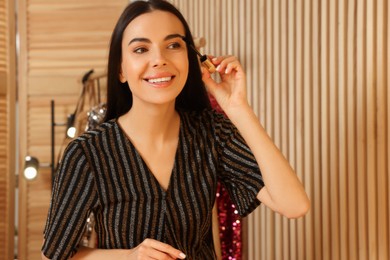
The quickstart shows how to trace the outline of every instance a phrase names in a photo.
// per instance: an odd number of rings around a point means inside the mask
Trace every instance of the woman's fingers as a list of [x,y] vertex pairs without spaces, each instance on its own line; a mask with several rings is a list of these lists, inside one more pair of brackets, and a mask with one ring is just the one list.
[[155,240],[151,239],[147,239],[149,244],[150,243],[151,243],[153,247],[159,251],[167,254],[176,259],[176,258],[183,259],[186,257],[184,253],[177,249],[165,243]]
[[241,65],[237,58],[234,56],[229,56],[231,55],[227,56],[224,56],[216,57],[212,59],[213,64],[217,67],[217,71],[222,75],[231,73],[234,70],[239,71],[237,70],[241,69]]
[[202,79],[206,87],[210,93],[214,96],[214,92],[217,85],[217,84],[211,76],[211,75],[207,69],[202,67],[201,66],[202,75]]
[[137,256],[147,257],[153,259],[185,259],[185,254],[179,250],[165,243],[152,239],[146,239],[136,248],[137,254],[136,252]]

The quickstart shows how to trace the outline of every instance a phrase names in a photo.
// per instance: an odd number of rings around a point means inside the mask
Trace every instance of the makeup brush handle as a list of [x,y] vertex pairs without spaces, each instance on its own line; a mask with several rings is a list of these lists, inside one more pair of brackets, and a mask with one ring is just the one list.
[[208,58],[206,58],[202,63],[202,64],[209,72],[210,73],[214,73],[216,70],[216,68]]

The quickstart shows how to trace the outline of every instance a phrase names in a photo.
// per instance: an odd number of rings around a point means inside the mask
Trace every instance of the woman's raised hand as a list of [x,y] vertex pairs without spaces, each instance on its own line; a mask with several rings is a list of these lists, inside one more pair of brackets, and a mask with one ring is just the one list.
[[208,90],[214,97],[217,101],[219,105],[227,114],[229,110],[240,107],[243,105],[247,106],[248,104],[246,93],[246,76],[240,63],[235,56],[223,56],[219,57],[211,57],[212,62],[216,67],[221,79],[220,82],[215,81],[210,74],[206,69],[202,68],[202,79],[206,86]]

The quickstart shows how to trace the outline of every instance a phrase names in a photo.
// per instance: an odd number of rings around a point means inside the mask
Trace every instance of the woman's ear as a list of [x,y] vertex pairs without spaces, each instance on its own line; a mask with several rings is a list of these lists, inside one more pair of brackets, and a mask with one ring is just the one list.
[[119,74],[119,79],[121,83],[125,83],[127,81],[125,77],[123,76],[122,69]]

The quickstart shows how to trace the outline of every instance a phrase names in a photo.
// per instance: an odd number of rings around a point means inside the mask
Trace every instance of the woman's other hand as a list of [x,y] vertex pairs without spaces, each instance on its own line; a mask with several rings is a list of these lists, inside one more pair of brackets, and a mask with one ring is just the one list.
[[[71,259],[81,259],[85,260],[92,259],[90,260],[110,259],[133,260],[159,259],[164,260],[184,259],[186,258],[185,254],[180,251],[169,245],[153,239],[146,239],[135,248],[131,249],[102,249],[85,247],[81,246],[76,254]],[[41,259],[45,260],[49,259],[42,252]]]
[[171,246],[162,242],[152,239],[145,239],[142,243],[135,248],[131,250],[131,252],[126,259],[165,259],[169,260],[173,259],[185,259],[185,254]]

